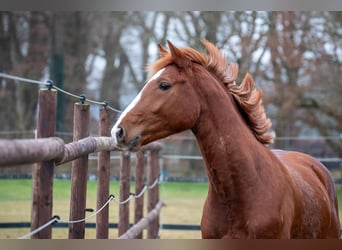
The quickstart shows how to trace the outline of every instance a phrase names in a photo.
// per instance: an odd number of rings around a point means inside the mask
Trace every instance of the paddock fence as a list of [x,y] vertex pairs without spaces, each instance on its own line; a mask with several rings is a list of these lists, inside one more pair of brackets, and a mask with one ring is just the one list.
[[[33,187],[31,218],[31,232],[21,238],[50,239],[52,235],[52,225],[56,223],[68,223],[69,227],[68,239],[81,239],[85,237],[85,221],[92,216],[96,216],[96,239],[105,239],[109,237],[109,202],[115,200],[119,205],[118,237],[122,239],[133,238],[143,238],[142,231],[147,227],[147,238],[158,238],[159,224],[159,213],[164,204],[159,198],[159,190],[158,186],[160,168],[159,163],[160,143],[152,143],[143,147],[141,151],[136,153],[135,192],[130,192],[130,177],[131,153],[121,151],[120,172],[120,193],[118,198],[109,193],[110,173],[110,157],[111,151],[117,151],[110,135],[109,118],[109,110],[104,104],[100,111],[99,137],[89,137],[89,122],[90,104],[83,99],[74,104],[73,142],[67,144],[60,138],[55,136],[56,120],[57,90],[50,87],[39,89],[38,108],[37,139],[28,139],[0,140],[0,167],[34,163],[34,167],[32,177]],[[58,215],[52,216],[53,200],[53,186],[54,170],[57,166],[72,161],[71,168],[71,188],[69,221],[62,221]],[[86,200],[88,173],[88,154],[98,152],[97,173],[97,211],[90,216],[86,217]],[[129,220],[129,201],[135,197],[134,218],[134,225],[130,227]],[[144,194],[147,189],[147,215],[143,218]],[[147,173],[144,173],[144,165],[147,161]]]

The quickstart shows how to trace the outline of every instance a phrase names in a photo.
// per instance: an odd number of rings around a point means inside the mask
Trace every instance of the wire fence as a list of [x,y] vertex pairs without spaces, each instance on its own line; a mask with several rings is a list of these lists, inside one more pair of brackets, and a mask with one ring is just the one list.
[[97,101],[89,99],[83,94],[79,95],[74,94],[67,91],[55,85],[52,80],[47,80],[46,82],[35,80],[30,79],[16,76],[4,73],[0,73],[0,78],[9,79],[14,80],[20,82],[24,82],[39,85],[43,85],[49,89],[54,89],[66,95],[70,96],[79,100],[83,103],[86,102],[93,104],[100,105],[111,110],[115,112],[121,113],[123,111],[120,111],[120,110],[110,106],[107,101]]
[[62,220],[61,221],[60,216],[56,215],[52,217],[49,221],[32,231],[18,238],[19,239],[27,239],[46,228],[47,227],[56,223],[74,224],[77,223],[84,222],[95,216],[101,212],[105,207],[109,205],[110,202],[114,200],[118,205],[123,205],[129,202],[133,198],[137,199],[141,197],[145,192],[145,191],[149,189],[153,189],[156,185],[160,183],[160,177],[158,176],[151,185],[145,185],[142,190],[138,194],[130,193],[129,197],[122,201],[118,200],[115,195],[111,194],[106,202],[96,211],[90,215],[82,219],[68,221],[70,220]]
[[[120,199],[117,199],[114,195],[110,195],[105,202],[105,197],[100,198],[101,201],[98,204],[104,203],[103,204],[97,211],[88,216],[85,216],[83,209],[79,209],[81,208],[85,198],[83,194],[86,187],[84,188],[83,178],[78,178],[76,177],[72,179],[72,185],[76,185],[78,188],[76,189],[82,189],[80,197],[76,196],[77,199],[70,198],[72,203],[71,207],[70,218],[73,218],[73,220],[61,220],[58,215],[53,216],[51,219],[47,219],[52,216],[49,210],[50,204],[44,207],[44,212],[42,212],[38,209],[31,208],[34,210],[39,210],[37,217],[36,212],[31,215],[35,214],[35,218],[32,217],[31,228],[31,232],[20,237],[20,239],[33,238],[44,238],[47,236],[49,239],[51,236],[51,230],[50,226],[57,223],[69,224],[69,238],[79,238],[83,236],[84,238],[84,232],[80,232],[85,229],[82,223],[97,215],[98,215],[104,218],[103,214],[108,214],[108,209],[105,209],[113,199],[120,207],[120,213],[123,207],[123,213],[122,220],[121,219],[121,214],[119,218],[119,226],[121,222],[123,226],[120,228],[124,228],[126,223],[125,221],[127,216],[126,215],[128,211],[126,204],[133,198],[138,199],[143,196],[143,195],[146,190],[150,190],[148,198],[149,202],[149,205],[154,203],[155,201],[150,198],[151,197],[156,198],[155,194],[158,194],[157,201],[159,200],[159,195],[156,187],[160,180],[159,176],[154,174],[153,177],[149,175],[148,182],[150,185],[138,185],[141,187],[141,191],[136,194],[128,192],[126,187],[123,192],[120,187]],[[65,90],[57,86],[50,80],[44,82],[16,76],[3,73],[0,73],[0,78],[5,79],[9,79],[13,80],[17,83],[21,83],[21,82],[44,86],[47,87],[39,92],[40,96],[44,96],[44,98],[40,98],[41,101],[38,104],[40,112],[44,106],[54,107],[56,102],[55,95],[47,94],[53,89],[59,92],[72,97],[80,101],[81,106],[86,103],[98,105],[102,106],[104,109],[100,111],[105,111],[109,110],[120,113],[121,111],[109,105],[107,101],[97,101],[89,99],[83,94],[79,95],[76,95]],[[84,124],[89,116],[89,115],[78,112],[80,108],[78,108],[74,113],[74,122],[76,117],[79,119],[76,119],[77,125],[74,124],[74,128],[76,127],[78,132],[83,138],[84,131],[88,131],[88,128],[79,125],[81,121]],[[50,193],[48,192],[52,190],[52,186],[47,187],[48,190],[43,193],[42,185],[39,185],[40,181],[35,181],[34,190],[38,190],[38,193],[41,192],[38,196],[36,191],[33,196],[33,204],[37,204],[43,202],[40,196],[42,197],[46,194],[49,195],[49,200],[52,196],[52,192]],[[47,174],[46,170],[44,170],[45,176],[42,171],[35,171],[33,180],[44,178]],[[41,118],[38,122],[38,129],[34,131],[35,137],[42,137],[42,131],[38,131]],[[39,113],[39,118],[46,116],[47,111],[44,107],[44,112]],[[52,166],[45,166],[39,165],[39,168],[44,169],[48,169]],[[74,169],[85,169],[84,165],[83,168],[77,167],[80,164],[71,167]],[[77,176],[88,173],[83,171],[82,173],[76,173]],[[52,183],[50,179],[50,173],[49,176],[49,181],[45,181],[44,183]],[[102,132],[98,132],[101,134],[108,129],[102,128]],[[44,131],[43,135],[47,134],[51,134],[51,131],[48,132]],[[153,232],[154,228],[150,227],[148,231]],[[53,125],[48,127],[55,127],[55,121],[52,121]],[[103,229],[103,219],[101,219],[101,226]],[[154,173],[157,169],[159,173],[159,167],[155,170],[150,171]],[[51,99],[55,99],[51,103],[47,100]],[[102,119],[107,121],[108,117],[106,112],[106,119]],[[104,170],[101,162],[98,164],[101,165],[102,170]],[[77,141],[82,138],[73,138]],[[53,110],[50,109],[48,109],[52,114]],[[39,169],[36,165],[34,170]],[[104,158],[109,158],[109,154]],[[74,181],[81,179],[82,183],[79,181]],[[152,184],[151,184],[150,180],[154,180]],[[155,149],[146,149],[152,151]],[[123,180],[124,183],[129,180]],[[85,163],[86,169],[88,164]],[[19,131],[14,131],[15,134]],[[124,200],[123,197],[128,197]],[[108,195],[106,191],[104,194]],[[38,201],[34,199],[37,197]],[[72,233],[70,236],[70,229]],[[150,164],[153,165],[155,168],[155,164]],[[54,105],[48,105],[52,103]],[[107,147],[106,150],[103,151],[108,151]],[[122,181],[120,176],[120,182]],[[100,179],[98,183],[101,183]],[[73,195],[76,192],[72,192]],[[81,217],[83,219],[77,219]],[[157,222],[156,218],[154,222]],[[70,227],[76,227],[71,229]],[[77,158],[75,161],[80,159]],[[107,159],[106,160],[106,166],[107,164]],[[4,82],[2,80],[2,85]],[[129,157],[128,155],[124,157]],[[82,186],[77,186],[79,184]],[[45,231],[43,234],[43,230]],[[52,133],[55,134],[55,132]],[[109,176],[108,179],[109,182]],[[103,213],[100,212],[103,211]]]

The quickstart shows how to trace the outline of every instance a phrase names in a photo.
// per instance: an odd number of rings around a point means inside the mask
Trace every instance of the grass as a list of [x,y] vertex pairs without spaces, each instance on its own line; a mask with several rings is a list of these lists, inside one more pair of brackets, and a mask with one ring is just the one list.
[[[160,218],[160,222],[166,224],[190,224],[199,225],[201,217],[202,208],[207,190],[207,183],[160,183],[160,198],[166,203],[166,207],[162,208]],[[31,220],[32,180],[23,180],[11,179],[9,180],[0,180],[0,205],[2,209],[0,211],[0,222],[28,222]],[[69,180],[54,180],[53,197],[53,215],[59,215],[62,220],[68,220],[70,208],[70,190],[71,184]],[[161,230],[161,238],[201,238],[200,231],[187,231]],[[29,232],[30,228],[19,228],[17,229],[0,229],[0,239],[12,238],[15,239]],[[88,181],[87,196],[87,208],[96,208],[96,181]],[[118,221],[119,205],[111,201],[109,218],[111,223],[115,223]],[[68,237],[68,228],[53,228],[53,238],[60,238],[64,239]],[[119,182],[111,182],[110,187],[110,193],[119,198]],[[86,229],[86,238],[90,239],[95,238],[95,229]],[[133,222],[134,198],[130,203],[130,221]],[[117,229],[109,229],[110,238],[117,238]],[[86,222],[95,222],[95,216]],[[130,190],[134,190],[134,185],[133,183]],[[146,194],[145,196],[145,205],[146,203]],[[145,215],[146,213],[146,204],[145,206]]]
[[[160,199],[166,203],[166,207],[162,208],[160,216],[160,224],[184,224],[199,225],[200,223],[203,204],[207,191],[207,183],[160,183]],[[31,217],[32,188],[32,184],[31,180],[0,180],[0,222],[29,222]],[[53,215],[59,215],[62,220],[69,220],[70,191],[70,180],[54,180],[54,188]],[[194,239],[202,237],[200,231],[191,231],[161,230],[160,235],[162,239],[166,239],[175,238],[179,239],[186,238]],[[17,238],[29,232],[30,228],[19,228],[17,229],[0,229],[0,239],[4,239],[8,238],[13,239]],[[87,208],[96,208],[96,181],[88,181],[87,198]],[[119,205],[111,201],[109,218],[111,223],[115,223],[118,221]],[[53,239],[66,239],[68,236],[68,228],[53,228]],[[119,195],[119,182],[111,182],[110,187],[110,193],[118,197]],[[337,186],[340,214],[342,218],[342,186]],[[95,239],[95,229],[86,229],[86,234],[85,238],[91,239]],[[133,222],[133,215],[134,199],[130,203],[130,221]],[[110,229],[109,234],[111,238],[117,238],[117,229]],[[95,222],[95,216],[88,221],[89,222]],[[134,190],[133,184],[130,190]]]

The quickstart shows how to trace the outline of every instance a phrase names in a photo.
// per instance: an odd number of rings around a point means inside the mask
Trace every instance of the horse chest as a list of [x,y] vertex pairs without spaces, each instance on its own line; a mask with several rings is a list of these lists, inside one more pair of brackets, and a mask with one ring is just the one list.
[[223,201],[216,197],[208,195],[204,206],[201,224],[202,236],[204,238],[222,238],[226,237],[231,238],[244,238],[247,232],[246,219],[244,216],[243,210],[239,208],[238,204],[230,203]]

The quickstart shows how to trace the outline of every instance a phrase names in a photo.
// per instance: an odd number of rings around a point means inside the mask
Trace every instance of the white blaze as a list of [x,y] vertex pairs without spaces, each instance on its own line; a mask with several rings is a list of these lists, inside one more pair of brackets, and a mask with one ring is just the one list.
[[153,75],[149,81],[148,81],[146,85],[152,81],[153,80],[157,79],[159,76],[160,78],[160,76],[165,69],[166,68],[163,68],[161,69]]
[[115,134],[121,122],[127,113],[133,109],[139,101],[141,97],[141,95],[143,91],[150,82],[158,78],[162,73],[165,69],[166,68],[162,68],[162,69],[155,73],[151,78],[145,85],[143,88],[134,99],[126,108],[122,113],[117,121],[113,127],[111,131],[112,137],[114,138],[115,142],[116,143],[117,143]]

